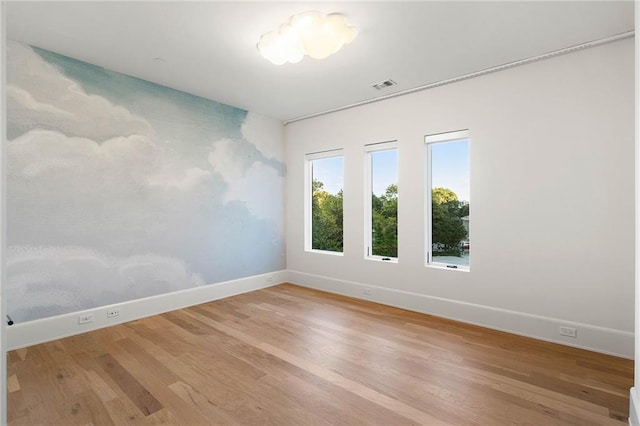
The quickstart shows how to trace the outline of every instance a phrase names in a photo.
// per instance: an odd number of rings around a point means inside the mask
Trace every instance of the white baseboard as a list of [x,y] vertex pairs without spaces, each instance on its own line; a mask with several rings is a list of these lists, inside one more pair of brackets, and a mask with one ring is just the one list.
[[[134,320],[175,310],[276,285],[287,281],[287,270],[278,271],[184,290],[87,310],[13,325],[5,328],[7,345],[6,350],[12,350],[78,334]],[[78,325],[78,316],[84,314],[93,314],[94,322]],[[120,316],[113,318],[107,318],[106,313],[111,307],[120,309]]]
[[[357,298],[414,311],[428,314],[547,341],[630,359],[634,358],[634,333],[535,315],[420,294],[369,285],[362,283],[331,278],[289,270],[288,279],[293,284]],[[572,338],[559,336],[559,325],[574,327],[578,330],[577,338]],[[371,289],[371,294],[366,296],[362,294],[365,288]]]
[[[215,300],[288,282],[307,287],[451,319],[548,341],[631,359],[634,355],[634,334],[629,332],[507,310],[448,299],[369,285],[362,283],[331,278],[289,270],[283,270],[151,297],[13,325],[6,328],[7,351],[82,333]],[[565,338],[558,335],[559,325],[575,327],[579,332],[577,338]],[[83,314],[94,314],[94,322],[78,325],[78,316]],[[106,318],[106,310],[118,307],[121,315],[114,318]],[[371,295],[363,296],[364,288],[372,289]]]
[[629,421],[629,425],[634,426],[640,426],[640,419],[638,416],[640,408],[640,400],[637,391],[636,387],[632,387],[630,390],[630,408]]

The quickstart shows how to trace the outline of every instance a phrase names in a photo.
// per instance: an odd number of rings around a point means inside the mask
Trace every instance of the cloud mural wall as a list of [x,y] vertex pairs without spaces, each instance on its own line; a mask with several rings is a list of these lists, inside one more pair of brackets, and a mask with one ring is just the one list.
[[283,269],[284,265],[283,211],[284,174],[282,128],[278,121],[11,41],[7,45],[7,215],[8,232],[7,281],[4,288],[9,313],[17,323]]

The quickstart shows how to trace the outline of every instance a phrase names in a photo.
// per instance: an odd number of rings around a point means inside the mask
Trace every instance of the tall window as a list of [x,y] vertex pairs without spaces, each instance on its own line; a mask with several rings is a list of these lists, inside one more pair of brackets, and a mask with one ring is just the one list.
[[426,198],[426,220],[427,264],[457,269],[469,269],[470,261],[470,230],[469,225],[470,195],[469,148],[468,130],[425,136],[427,156],[426,172],[426,187],[428,192]]
[[344,170],[342,149],[314,154],[308,154],[306,158],[307,176],[306,181],[305,226],[306,230],[305,247],[306,251],[319,251],[339,254],[343,253],[343,192]]
[[365,202],[366,209],[365,224],[366,251],[365,256],[369,258],[389,261],[397,259],[398,255],[397,221],[398,193],[398,153],[396,141],[365,145],[366,159],[366,177],[365,181],[367,186],[365,193],[367,198]]

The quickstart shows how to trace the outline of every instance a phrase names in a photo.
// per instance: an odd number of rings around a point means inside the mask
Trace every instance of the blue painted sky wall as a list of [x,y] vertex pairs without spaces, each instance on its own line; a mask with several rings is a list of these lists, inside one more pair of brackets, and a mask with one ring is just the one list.
[[15,42],[7,42],[7,224],[8,232],[7,281],[4,288],[9,313],[15,321],[22,322],[283,269],[284,265],[283,210],[285,166],[283,160],[282,126],[278,121]]

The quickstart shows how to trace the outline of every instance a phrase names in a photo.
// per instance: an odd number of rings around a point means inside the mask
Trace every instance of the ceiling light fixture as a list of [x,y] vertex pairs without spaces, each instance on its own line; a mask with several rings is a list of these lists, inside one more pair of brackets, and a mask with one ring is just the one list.
[[259,52],[267,59],[274,64],[279,65],[286,63],[296,63],[300,61],[307,55],[315,59],[323,59],[339,51],[343,45],[347,44],[354,40],[357,34],[356,28],[347,24],[345,16],[338,13],[325,15],[319,12],[305,12],[293,16],[276,30],[263,35],[257,45]]

